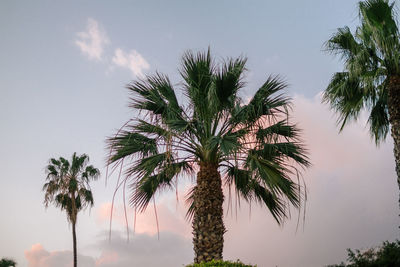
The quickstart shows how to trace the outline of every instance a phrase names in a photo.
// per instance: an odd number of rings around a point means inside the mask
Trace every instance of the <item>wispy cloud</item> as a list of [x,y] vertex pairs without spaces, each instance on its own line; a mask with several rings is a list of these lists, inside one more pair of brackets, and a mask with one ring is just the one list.
[[144,57],[137,51],[133,49],[128,52],[120,48],[116,48],[110,62],[108,56],[104,57],[104,52],[105,46],[109,44],[110,41],[104,29],[101,28],[99,22],[92,18],[88,18],[87,23],[86,30],[82,32],[77,32],[77,38],[74,43],[81,51],[81,52],[91,60],[100,61],[106,58],[107,63],[110,64],[110,71],[116,67],[119,67],[127,69],[131,72],[134,77],[144,77],[144,71],[149,70],[150,65]]
[[103,53],[104,51],[104,47],[110,42],[105,31],[101,29],[98,22],[92,18],[88,18],[87,23],[86,31],[77,33],[77,38],[74,43],[80,48],[81,52],[85,55],[90,59],[99,61],[102,60]]
[[128,53],[119,48],[117,48],[114,53],[114,55],[112,59],[112,61],[115,65],[120,67],[129,69],[135,77],[142,77],[143,75],[143,71],[144,71],[150,68],[149,64],[143,56],[135,50],[132,50]]

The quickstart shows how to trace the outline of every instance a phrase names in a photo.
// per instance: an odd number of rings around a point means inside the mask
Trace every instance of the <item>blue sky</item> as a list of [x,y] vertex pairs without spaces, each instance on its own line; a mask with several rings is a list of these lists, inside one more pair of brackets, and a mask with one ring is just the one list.
[[[180,82],[178,71],[182,54],[187,50],[202,51],[209,47],[217,60],[242,55],[248,58],[247,88],[241,93],[244,98],[251,96],[270,74],[280,74],[290,85],[288,92],[294,99],[294,119],[304,131],[304,139],[310,150],[313,167],[303,175],[310,191],[304,230],[296,231],[297,216],[280,229],[266,210],[253,208],[250,221],[247,206],[243,206],[237,217],[228,215],[224,258],[241,260],[261,266],[320,266],[345,260],[347,247],[359,248],[377,245],[384,240],[398,238],[397,196],[391,138],[377,149],[370,140],[363,120],[351,125],[340,136],[335,125],[335,116],[320,101],[320,92],[324,90],[333,72],[341,70],[341,62],[322,51],[323,44],[337,28],[348,24],[352,29],[358,23],[356,1],[340,0],[274,1],[15,1],[5,0],[0,2],[0,125],[0,199],[2,214],[0,222],[0,257],[13,257],[22,266],[68,266],[71,252],[71,232],[64,213],[54,208],[44,209],[41,188],[44,182],[46,162],[52,157],[70,157],[74,151],[89,154],[92,164],[100,168],[103,177],[93,185],[96,206],[91,210],[78,215],[78,246],[83,266],[157,266],[162,262],[174,267],[189,262],[193,259],[190,236],[190,226],[183,218],[183,200],[176,209],[173,192],[159,197],[161,237],[157,240],[153,215],[150,211],[144,215],[135,235],[126,244],[122,214],[113,224],[114,237],[111,243],[105,242],[108,228],[107,213],[116,181],[114,176],[105,187],[105,139],[136,114],[127,108],[128,95],[124,85],[142,75],[159,71],[168,75],[175,84]],[[120,194],[117,198],[117,208],[121,209],[122,199]]]

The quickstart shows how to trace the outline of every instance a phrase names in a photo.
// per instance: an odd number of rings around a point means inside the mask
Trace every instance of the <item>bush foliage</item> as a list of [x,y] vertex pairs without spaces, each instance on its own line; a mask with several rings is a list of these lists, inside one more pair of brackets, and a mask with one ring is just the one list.
[[203,262],[199,264],[195,264],[185,266],[187,267],[256,267],[256,265],[250,265],[244,264],[238,260],[236,262],[228,261],[217,261],[213,260],[209,262]]
[[330,265],[326,267],[393,267],[400,266],[400,241],[396,240],[395,242],[389,242],[387,241],[383,242],[382,246],[377,248],[372,248],[364,251],[356,250],[355,252],[348,248],[348,256],[347,263],[343,263],[335,265]]
[[15,267],[17,265],[15,261],[11,259],[7,258],[2,258],[0,261],[0,267]]

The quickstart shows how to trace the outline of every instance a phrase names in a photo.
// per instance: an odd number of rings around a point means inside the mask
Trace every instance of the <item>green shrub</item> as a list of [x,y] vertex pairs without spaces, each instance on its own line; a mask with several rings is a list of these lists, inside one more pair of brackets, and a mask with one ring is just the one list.
[[238,260],[236,262],[228,261],[217,261],[213,260],[209,262],[203,262],[199,264],[193,264],[185,266],[187,267],[256,267],[256,265],[250,265],[244,264]]
[[400,266],[400,241],[398,240],[394,242],[389,242],[387,241],[383,242],[382,246],[377,248],[372,248],[364,251],[356,250],[355,252],[348,248],[348,256],[347,263],[343,263],[335,265],[330,265],[326,267],[389,267]]
[[15,267],[17,265],[15,261],[11,259],[6,258],[2,258],[0,261],[0,267]]

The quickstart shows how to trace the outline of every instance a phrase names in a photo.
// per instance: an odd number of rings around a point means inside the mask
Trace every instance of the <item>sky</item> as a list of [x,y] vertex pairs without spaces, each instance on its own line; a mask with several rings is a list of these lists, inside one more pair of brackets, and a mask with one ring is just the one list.
[[157,71],[167,74],[175,85],[180,83],[179,70],[183,53],[188,50],[203,51],[209,47],[216,60],[241,56],[248,57],[247,86],[241,93],[244,99],[249,98],[270,75],[280,75],[290,86],[286,92],[293,98],[292,118],[303,131],[303,139],[310,153],[312,167],[303,173],[308,195],[304,220],[301,210],[299,228],[297,211],[292,210],[292,218],[279,227],[268,211],[262,207],[241,203],[240,208],[224,206],[226,228],[224,258],[263,266],[296,267],[314,267],[337,263],[346,259],[346,248],[367,248],[398,238],[398,194],[394,164],[392,138],[376,148],[368,133],[365,114],[339,134],[335,116],[321,101],[321,93],[326,87],[333,73],[342,69],[341,61],[323,51],[323,43],[340,27],[347,25],[353,30],[357,24],[357,1],[341,0],[269,1],[210,1],[44,1],[22,1],[2,0],[0,4],[0,167],[0,257],[14,258],[20,267],[72,267],[72,234],[64,213],[54,207],[44,208],[44,195],[41,189],[45,180],[45,168],[49,158],[62,156],[68,158],[75,152],[89,154],[91,164],[101,169],[102,177],[91,185],[96,204],[92,209],[79,213],[77,226],[79,267],[182,266],[193,260],[190,222],[186,221],[184,197],[189,182],[181,182],[177,201],[174,191],[157,196],[156,206],[159,226],[159,236],[153,207],[138,215],[133,229],[134,211],[128,207],[129,241],[124,216],[122,191],[116,195],[111,240],[109,236],[110,208],[117,178],[115,174],[105,183],[106,138],[112,135],[128,120],[137,114],[127,107],[129,98],[125,84]]

